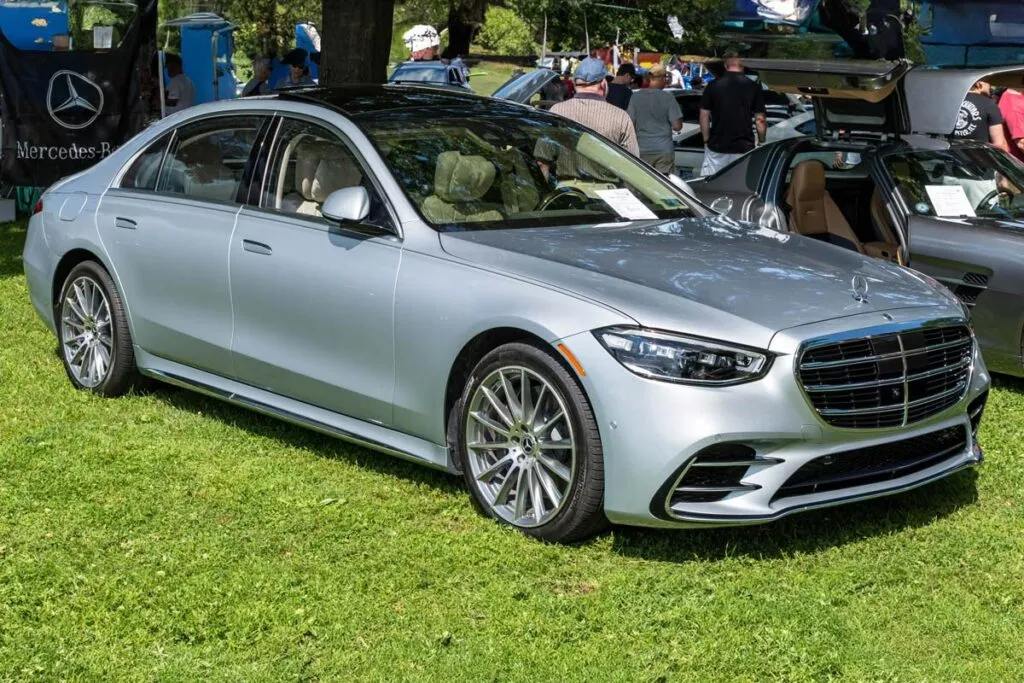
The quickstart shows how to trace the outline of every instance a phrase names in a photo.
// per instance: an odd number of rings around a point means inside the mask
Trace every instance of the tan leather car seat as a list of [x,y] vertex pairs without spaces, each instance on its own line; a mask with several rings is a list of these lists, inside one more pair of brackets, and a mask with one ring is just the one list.
[[421,208],[425,216],[432,222],[439,223],[489,221],[499,221],[504,218],[497,204],[479,201],[492,187],[496,177],[496,166],[483,156],[463,155],[457,151],[448,151],[438,155],[435,170],[434,193],[425,199]]
[[825,184],[825,167],[820,161],[810,160],[798,164],[793,170],[791,182],[785,199],[790,209],[789,226],[792,231],[840,246],[863,253],[863,247],[847,221],[827,191]]
[[359,168],[344,149],[333,143],[321,142],[311,142],[300,145],[296,150],[295,182],[295,192],[285,197],[282,203],[283,210],[306,215],[321,216],[320,209],[323,203],[332,192],[342,188],[358,186],[362,181],[362,174]]

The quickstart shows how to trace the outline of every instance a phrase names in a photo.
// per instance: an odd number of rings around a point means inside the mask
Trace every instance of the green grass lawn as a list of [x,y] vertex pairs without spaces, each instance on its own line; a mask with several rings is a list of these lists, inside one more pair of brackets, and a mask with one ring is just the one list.
[[459,480],[178,390],[162,388],[121,400],[104,400],[71,390],[55,352],[56,344],[30,307],[20,263],[23,228],[0,225],[0,680],[198,681],[364,680],[507,681],[1020,681],[1024,664],[1024,384],[1001,380],[993,392],[982,432],[987,464],[916,492],[754,528],[671,532],[618,528],[581,547],[547,547],[477,516]]

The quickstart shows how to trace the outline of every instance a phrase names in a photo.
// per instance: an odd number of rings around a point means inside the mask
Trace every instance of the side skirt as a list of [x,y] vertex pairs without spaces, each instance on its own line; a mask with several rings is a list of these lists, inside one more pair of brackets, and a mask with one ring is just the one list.
[[183,388],[346,441],[353,444],[451,473],[457,472],[448,449],[428,441],[381,426],[345,416],[264,390],[155,356],[135,347],[135,353],[139,371],[145,376]]

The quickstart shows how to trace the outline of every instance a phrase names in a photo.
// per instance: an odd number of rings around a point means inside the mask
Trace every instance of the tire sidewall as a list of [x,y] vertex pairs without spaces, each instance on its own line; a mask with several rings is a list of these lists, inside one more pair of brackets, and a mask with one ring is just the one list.
[[[583,389],[568,369],[549,353],[533,345],[516,343],[502,346],[485,355],[471,373],[456,408],[456,429],[450,432],[450,440],[454,443],[459,465],[475,505],[485,515],[531,536],[546,540],[559,541],[576,525],[589,479],[595,469],[603,471],[603,467],[593,468],[593,458],[603,458],[599,436],[586,428],[582,413],[592,411]],[[518,527],[501,518],[485,501],[474,479],[465,437],[471,399],[483,381],[500,367],[523,366],[541,375],[558,390],[567,409],[577,446],[575,469],[568,495],[569,499],[552,519],[538,527]]]
[[[107,396],[116,396],[125,393],[133,385],[135,366],[133,348],[122,301],[113,281],[105,269],[94,261],[85,261],[72,269],[62,284],[60,297],[55,306],[55,324],[57,332],[58,348],[62,364],[69,379],[77,389]],[[87,277],[97,284],[102,290],[110,310],[111,332],[113,347],[110,361],[106,376],[103,381],[94,387],[88,387],[80,383],[73,373],[65,356],[63,332],[64,332],[63,313],[64,302],[71,284],[82,277]]]

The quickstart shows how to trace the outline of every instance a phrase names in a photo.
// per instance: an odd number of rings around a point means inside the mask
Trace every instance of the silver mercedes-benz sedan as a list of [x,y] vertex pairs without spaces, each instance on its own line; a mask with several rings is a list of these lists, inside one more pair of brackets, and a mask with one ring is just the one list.
[[58,183],[44,194],[31,221],[23,258],[34,307],[56,335],[68,376],[76,387],[106,396],[123,395],[142,375],[172,383],[382,451],[463,475],[474,500],[486,514],[542,539],[566,542],[588,537],[608,521],[660,527],[766,522],[803,510],[898,492],[935,480],[982,460],[975,436],[990,382],[963,307],[948,290],[929,277],[823,243],[714,216],[672,182],[583,127],[524,106],[451,91],[404,86],[301,91],[194,107],[150,128],[87,172]]

